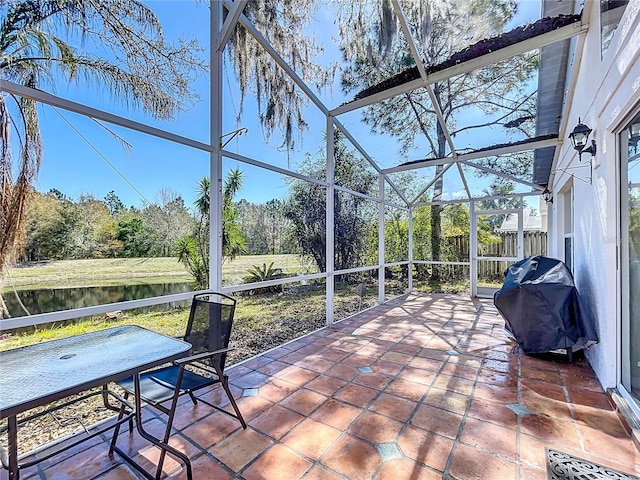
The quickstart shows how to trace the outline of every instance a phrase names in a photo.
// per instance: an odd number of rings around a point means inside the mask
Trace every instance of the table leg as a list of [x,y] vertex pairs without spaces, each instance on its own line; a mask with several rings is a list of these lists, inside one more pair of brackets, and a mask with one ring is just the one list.
[[19,480],[18,448],[17,447],[17,421],[16,416],[10,416],[8,419],[8,449],[9,471],[9,480]]

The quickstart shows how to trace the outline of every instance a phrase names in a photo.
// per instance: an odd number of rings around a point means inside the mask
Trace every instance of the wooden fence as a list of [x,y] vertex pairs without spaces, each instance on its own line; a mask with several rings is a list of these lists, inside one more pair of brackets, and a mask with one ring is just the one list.
[[[517,257],[517,233],[508,232],[493,234],[500,240],[490,243],[480,243],[478,255],[484,257]],[[481,282],[502,282],[504,272],[513,261],[499,261],[479,260],[478,265],[478,277]],[[447,237],[442,248],[447,251],[449,260],[467,262],[469,261],[470,240],[468,236]],[[524,232],[524,257],[547,254],[547,236],[546,232],[533,231],[535,232]],[[459,275],[468,276],[468,267],[459,267],[455,270]]]

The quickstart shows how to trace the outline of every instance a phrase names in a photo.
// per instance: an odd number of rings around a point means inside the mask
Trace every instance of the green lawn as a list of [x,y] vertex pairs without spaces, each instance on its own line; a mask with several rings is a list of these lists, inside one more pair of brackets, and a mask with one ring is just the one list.
[[9,279],[5,284],[5,292],[13,284],[17,290],[57,287],[83,287],[148,283],[151,279],[154,283],[185,282],[190,281],[191,277],[181,264],[175,258],[169,257],[159,258],[128,258],[69,260],[30,262],[22,264],[9,270]]
[[[47,261],[26,263],[11,269],[3,291],[11,290],[13,285],[17,290],[60,287],[64,288],[155,283],[190,282],[192,278],[181,263],[174,257],[161,257],[157,258],[125,258]],[[226,261],[223,265],[223,282],[227,285],[240,284],[248,269],[255,265],[274,262],[274,267],[280,268],[287,274],[304,274],[314,271],[313,266],[303,260],[297,255],[241,256],[234,260]]]
[[[316,286],[301,287],[287,289],[283,292],[258,295],[244,295],[236,296],[237,300],[231,343],[235,350],[230,356],[231,364],[286,342],[325,325],[326,319],[325,289],[323,284]],[[137,313],[133,311],[125,311],[123,316],[117,319],[109,320],[103,315],[97,315],[92,318],[37,327],[0,335],[0,351],[116,326],[135,324],[166,335],[178,336],[184,333],[189,312],[188,306],[145,313]],[[361,305],[354,285],[342,284],[337,286],[339,293],[335,303],[336,321],[376,303],[373,296]]]

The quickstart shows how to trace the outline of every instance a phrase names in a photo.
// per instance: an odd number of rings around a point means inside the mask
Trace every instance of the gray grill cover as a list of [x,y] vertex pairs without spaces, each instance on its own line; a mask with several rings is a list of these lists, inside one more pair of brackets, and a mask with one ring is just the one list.
[[581,300],[574,283],[572,273],[562,261],[542,256],[534,256],[515,263],[506,270],[503,287],[494,295],[494,303],[504,318],[507,330],[511,332],[522,349],[526,353],[544,353],[559,349],[574,351],[585,348],[598,341],[592,315]]

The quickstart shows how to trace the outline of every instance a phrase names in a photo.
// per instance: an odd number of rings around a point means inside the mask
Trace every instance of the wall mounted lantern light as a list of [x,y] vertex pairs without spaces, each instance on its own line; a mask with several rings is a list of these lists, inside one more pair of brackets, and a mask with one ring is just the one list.
[[587,144],[588,138],[592,131],[589,127],[584,124],[582,124],[580,118],[578,120],[578,124],[569,135],[570,140],[571,139],[574,149],[578,151],[580,160],[581,162],[581,157],[582,153],[590,153],[593,157],[596,153],[596,144],[595,140],[591,139],[591,145],[587,148],[585,148]]
[[545,188],[541,195],[545,201],[545,202],[549,203],[553,203],[553,196],[551,192],[550,192],[548,188]]
[[629,129],[628,135],[629,139],[629,146],[633,147],[634,151],[634,155],[638,153],[638,145],[640,142],[640,123],[632,123]]

